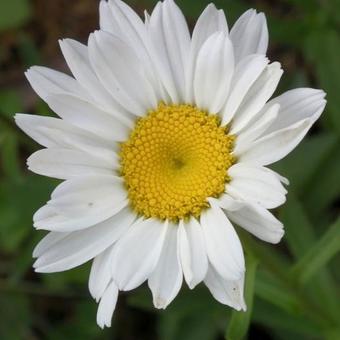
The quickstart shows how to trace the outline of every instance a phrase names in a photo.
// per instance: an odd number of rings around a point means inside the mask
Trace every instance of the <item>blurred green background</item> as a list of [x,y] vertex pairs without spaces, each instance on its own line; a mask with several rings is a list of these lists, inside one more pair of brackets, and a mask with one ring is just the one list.
[[[288,202],[276,213],[285,224],[286,234],[280,246],[267,245],[237,230],[246,249],[248,265],[246,295],[249,308],[247,313],[238,313],[215,302],[205,287],[201,286],[193,291],[183,288],[179,296],[166,311],[156,311],[152,306],[150,294],[145,286],[127,294],[120,294],[112,328],[101,332],[95,322],[97,305],[90,297],[87,288],[89,265],[64,273],[37,275],[31,269],[33,247],[44,234],[32,229],[32,213],[46,201],[57,182],[29,173],[25,167],[25,158],[39,147],[16,128],[13,121],[14,112],[51,114],[47,106],[34,94],[23,75],[26,68],[37,63],[68,72],[58,47],[58,38],[68,37],[86,42],[88,33],[98,27],[98,0],[0,0],[0,339],[84,339],[161,340],[270,339],[340,339],[340,222],[339,218],[340,162],[340,0],[219,0],[214,3],[226,11],[230,26],[244,10],[253,7],[267,14],[270,34],[270,58],[281,62],[285,71],[278,93],[291,88],[306,86],[322,88],[328,93],[328,105],[325,113],[306,139],[289,157],[275,165],[275,169],[290,179]],[[205,0],[178,0],[192,27],[196,18],[209,1]],[[156,1],[128,1],[141,14],[145,8],[151,9]]]

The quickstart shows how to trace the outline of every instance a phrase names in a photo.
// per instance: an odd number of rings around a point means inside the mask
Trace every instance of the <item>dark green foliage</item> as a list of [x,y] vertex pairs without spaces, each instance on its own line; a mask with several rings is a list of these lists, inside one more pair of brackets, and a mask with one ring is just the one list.
[[[59,55],[52,55],[60,33],[53,35],[52,47],[40,47],[46,25],[37,29],[40,17],[35,13],[39,4],[48,1],[0,0],[0,315],[0,339],[8,340],[27,339],[109,339],[212,340],[226,338],[230,340],[253,339],[340,339],[340,259],[338,255],[340,248],[339,195],[340,189],[340,0],[256,0],[252,1],[216,0],[216,5],[224,9],[231,24],[246,9],[252,7],[266,12],[271,36],[269,58],[282,62],[285,72],[279,92],[295,87],[308,86],[322,88],[328,93],[328,106],[320,121],[299,147],[288,157],[273,167],[290,180],[288,202],[276,212],[285,225],[286,235],[280,245],[267,245],[238,229],[247,257],[246,298],[249,308],[246,313],[236,312],[215,302],[203,284],[193,291],[184,288],[166,311],[156,311],[152,306],[152,296],[144,286],[127,294],[121,294],[111,329],[103,331],[96,326],[96,303],[91,299],[87,289],[89,266],[64,273],[42,275],[33,273],[31,254],[35,244],[43,235],[32,229],[32,215],[48,198],[51,191],[57,182],[30,174],[25,168],[25,158],[39,147],[23,135],[14,125],[13,115],[18,112],[49,114],[48,108],[33,94],[22,75],[24,69],[34,63],[54,66]],[[191,24],[210,0],[178,0]],[[151,8],[156,2],[152,0],[128,1],[141,14],[144,7]],[[81,8],[85,7],[83,0],[73,0]],[[92,27],[82,27],[82,32],[90,31]],[[66,4],[64,0],[53,0],[57,3]]]

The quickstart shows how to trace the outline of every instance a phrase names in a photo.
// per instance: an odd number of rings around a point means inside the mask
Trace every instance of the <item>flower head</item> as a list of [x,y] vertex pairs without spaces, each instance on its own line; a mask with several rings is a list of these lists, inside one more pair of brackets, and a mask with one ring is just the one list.
[[252,9],[243,14],[229,32],[224,13],[211,4],[201,13],[191,36],[182,12],[172,0],[158,3],[153,12],[143,21],[121,0],[109,0],[100,2],[100,30],[90,35],[87,47],[68,38],[59,43],[73,77],[42,67],[33,67],[25,73],[33,88],[60,118],[16,114],[16,121],[19,127],[45,148],[33,154],[28,160],[29,169],[39,174],[64,180],[52,193],[51,200],[34,214],[34,228],[51,231],[34,249],[36,272],[56,272],[71,269],[93,259],[89,282],[90,293],[99,303],[97,322],[102,327],[110,325],[119,290],[129,291],[148,281],[156,308],[166,308],[179,292],[183,278],[191,289],[203,281],[217,300],[238,310],[245,310],[243,291],[245,267],[242,247],[231,221],[266,242],[278,243],[283,235],[283,225],[269,211],[285,202],[287,180],[266,167],[284,157],[295,148],[321,114],[326,104],[324,91],[305,88],[296,89],[270,100],[282,75],[280,63],[270,63],[266,56],[268,35],[265,16]]

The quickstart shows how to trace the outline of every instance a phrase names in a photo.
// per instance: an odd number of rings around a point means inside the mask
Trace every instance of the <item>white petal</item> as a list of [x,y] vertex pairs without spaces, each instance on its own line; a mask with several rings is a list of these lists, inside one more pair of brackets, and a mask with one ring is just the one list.
[[104,164],[111,169],[116,169],[120,166],[118,153],[119,151],[119,144],[113,140],[106,140],[97,135],[90,133],[91,132],[79,129],[79,133],[74,133],[73,128],[71,133],[68,131],[41,126],[42,127],[37,126],[37,133],[41,136],[46,136],[46,139],[57,144],[57,148],[77,150],[87,154],[96,159],[100,159],[99,164],[96,165]]
[[[108,158],[116,158],[115,153],[112,149],[117,149],[116,142],[105,139],[88,131],[79,128],[63,120],[58,118],[24,114],[15,114],[15,123],[28,135],[41,145],[50,148],[56,147],[67,148],[73,148],[89,152],[100,157]],[[104,157],[104,153],[107,155]]]
[[138,56],[145,62],[149,65],[150,61],[148,48],[149,44],[146,29],[141,19],[135,12],[132,8],[122,1],[118,0],[110,0],[105,6],[108,13],[106,14],[110,21],[111,22],[105,22],[105,30],[117,36],[122,37],[125,42],[133,48]]
[[229,306],[239,311],[241,310],[245,311],[246,307],[243,295],[244,295],[244,273],[239,280],[233,281],[226,280],[221,276],[218,273],[210,264],[207,275],[204,281],[214,298],[221,303]]
[[185,91],[185,75],[190,49],[190,35],[188,27],[182,12],[172,0],[166,0],[162,3],[158,2],[151,16],[149,26],[149,34],[154,47],[153,61],[156,67],[162,82],[173,103],[177,104],[184,101]]
[[254,204],[247,204],[241,209],[233,212],[227,213],[228,216],[232,221],[248,231],[260,239],[264,241],[276,244],[280,242],[284,234],[283,225],[280,221],[275,218],[268,210],[258,205]]
[[100,109],[91,103],[76,97],[64,94],[52,95],[47,98],[48,103],[52,110],[58,114],[62,118],[66,121],[78,127],[89,131],[104,138],[119,141],[123,141],[127,139],[131,127],[133,123],[128,119],[126,119],[122,122],[108,113]]
[[163,245],[167,229],[167,222],[163,223],[159,221],[151,218],[146,220],[140,219],[132,226],[125,236],[121,238],[114,248],[114,251],[112,257],[112,275],[120,290],[131,290],[139,286],[148,278],[155,268],[159,259]]
[[221,31],[227,34],[228,32],[228,28],[226,18],[223,10],[217,10],[214,4],[209,4],[202,13],[197,22],[194,28],[192,36],[190,52],[189,60],[186,72],[186,102],[193,104],[194,102],[193,84],[194,82],[194,73],[196,66],[197,57],[200,50],[202,46],[209,37],[214,33],[218,31]]
[[29,157],[27,161],[28,169],[38,174],[59,179],[68,179],[82,176],[93,175],[109,175],[113,174],[113,169],[112,164],[107,163],[105,160],[95,157],[82,151],[69,149],[53,148],[43,149],[36,152]]
[[100,104],[109,111],[111,108],[113,113],[119,116],[117,103],[113,99],[100,82],[91,66],[89,59],[88,47],[72,39],[65,39],[59,41],[64,57],[72,73],[78,81],[87,91],[88,95],[87,97]]
[[233,47],[229,38],[224,32],[217,32],[210,37],[203,45],[198,55],[194,79],[194,95],[196,105],[201,109],[209,111],[211,113],[218,113],[225,103],[229,92],[230,85],[234,70],[234,62]]
[[282,176],[274,171],[273,170],[274,175],[276,175],[283,184],[288,186],[289,184],[290,186],[290,183],[288,179],[286,177]]
[[225,106],[222,111],[222,125],[228,124],[233,117],[250,88],[258,78],[265,68],[269,62],[267,58],[263,55],[250,55],[246,57],[239,63],[237,65],[231,82],[230,93]]
[[223,32],[226,34],[228,33],[228,27],[225,15],[223,10],[218,10],[212,3],[207,6],[198,19],[193,31],[192,37],[191,48],[192,52],[197,55],[202,46],[207,39],[214,33],[218,31]]
[[245,270],[244,257],[240,241],[233,227],[226,216],[218,206],[214,204],[211,204],[211,208],[202,213],[200,222],[202,226],[204,234],[208,259],[221,276],[227,280],[238,280],[243,274]]
[[252,9],[245,12],[236,22],[232,28],[230,32],[230,36],[234,46],[235,52],[235,60],[240,61],[248,55],[253,54],[266,54],[267,49],[268,45],[268,31],[266,19],[264,14],[262,13],[257,14],[255,10]]
[[89,54],[91,63],[97,75],[105,87],[118,102],[123,107],[131,113],[137,116],[143,116],[149,110],[157,107],[158,101],[151,85],[148,81],[145,72],[142,62],[137,56],[132,48],[119,38],[113,35],[103,31],[97,31],[89,37]]
[[156,267],[148,279],[148,284],[152,292],[154,306],[159,309],[165,309],[177,295],[181,287],[183,278],[182,269],[180,263],[177,236],[177,225],[170,224],[168,228],[160,256]]
[[127,205],[127,194],[121,180],[111,176],[88,176],[65,181],[56,188],[52,194],[52,199],[43,207],[38,210],[34,216],[34,226],[38,229],[43,229],[52,231],[67,232],[88,228],[107,219],[116,214]]
[[118,289],[114,282],[111,282],[111,283],[107,288],[99,303],[97,314],[97,324],[103,329],[106,325],[106,327],[110,327],[111,326],[112,316],[116,306],[118,295]]
[[[114,204],[122,201],[126,198],[127,194],[123,181],[120,177],[112,176],[99,176],[90,176],[68,180],[60,184],[51,194],[51,199],[48,203],[52,206],[59,208],[65,212],[70,211],[70,215],[75,215],[85,210],[89,211],[100,207],[99,200],[108,200],[114,209]],[[75,211],[75,209],[79,209],[79,211]]]
[[99,10],[99,25],[101,30],[109,32],[114,34],[114,33],[120,36],[122,33],[117,22],[114,17],[108,2],[109,1],[103,0],[100,1]]
[[102,12],[106,18],[104,18],[102,23],[104,27],[100,28],[117,36],[122,37],[123,40],[134,49],[136,53],[141,59],[149,64],[148,46],[149,44],[146,29],[141,19],[132,8],[122,1],[118,0],[110,0],[108,3],[103,1],[101,2]]
[[266,165],[271,164],[283,158],[295,148],[307,133],[315,121],[315,117],[312,117],[298,122],[288,127],[271,133],[257,140],[249,146],[249,148],[245,150],[239,155],[240,161],[253,164],[254,165]]
[[255,117],[258,117],[265,104],[270,98],[273,94],[278,84],[283,72],[279,63],[275,62],[266,67],[260,76],[252,86],[244,98],[242,103],[238,109],[234,117],[232,124],[231,133],[237,133],[249,123],[251,119],[255,119]]
[[48,250],[57,243],[68,236],[71,233],[61,232],[49,232],[43,239],[39,241],[39,242],[36,246],[33,251],[33,256],[34,258],[38,258],[40,256]]
[[280,241],[284,234],[283,225],[280,221],[275,218],[268,210],[261,206],[257,204],[235,200],[229,196],[225,195],[236,204],[238,205],[238,210],[229,210],[229,204],[226,204],[226,200],[221,200],[219,203],[221,207],[225,209],[227,215],[233,222],[246,230],[251,233],[255,236],[264,241],[276,244]]
[[252,142],[258,138],[265,131],[271,126],[277,117],[280,109],[280,104],[274,104],[270,106],[266,105],[261,113],[259,114],[259,118],[255,117],[255,119],[251,120],[247,126],[239,132],[239,135],[237,136],[234,151],[235,154],[241,154],[243,149],[249,148]]
[[146,10],[144,10],[144,22],[146,29],[148,29],[150,21],[151,16],[150,15],[148,11]]
[[237,199],[240,199],[245,201],[259,204],[266,208],[271,209],[283,204],[285,202],[287,191],[282,185],[278,177],[274,175],[272,171],[262,167],[252,166],[248,164],[237,163],[228,170],[231,180],[226,186],[226,190],[228,194]]
[[275,104],[280,104],[280,109],[279,114],[276,120],[265,133],[265,134],[285,128],[302,120],[308,118],[313,117],[314,120],[317,120],[323,111],[326,104],[325,95],[324,91],[308,88],[300,88],[298,89],[290,90],[268,102],[266,106],[269,106]]
[[50,248],[43,252],[40,251],[41,254],[34,264],[37,272],[56,272],[68,270],[84,263],[101,253],[119,239],[124,232],[126,232],[135,219],[135,215],[128,208],[123,210],[119,213],[103,222],[87,229],[70,233],[64,238],[53,244],[51,244]]
[[[142,62],[146,73],[146,76],[152,85],[158,99],[165,101],[166,97],[163,97],[163,89],[155,72],[155,68],[151,56],[153,55],[154,51],[150,38],[147,31],[148,24],[144,24],[141,19],[132,8],[122,1],[118,0],[110,0],[108,3],[103,1],[101,3],[101,29],[105,30],[119,37],[127,43],[131,47]],[[149,18],[147,14],[145,18]]]
[[214,198],[208,198],[208,202],[212,205],[218,206],[229,211],[234,211],[238,210],[242,207],[241,203],[242,201],[237,200],[227,194],[222,194],[218,199]]
[[81,97],[86,97],[87,93],[84,90],[75,79],[63,73],[45,67],[35,66],[29,69],[25,74],[35,92],[44,100],[46,101],[48,96],[54,94],[58,94],[67,93],[75,95]]
[[[93,261],[89,278],[89,290],[93,298],[98,302],[104,293],[106,288],[109,284],[111,280],[111,256],[114,245],[109,247],[103,252],[96,256]],[[124,225],[123,227],[127,229],[128,227]]]
[[208,267],[208,262],[207,255],[204,242],[204,237],[202,228],[195,218],[191,218],[187,223],[180,222],[178,232],[181,261],[183,273],[188,286],[192,289],[203,280],[206,274]]

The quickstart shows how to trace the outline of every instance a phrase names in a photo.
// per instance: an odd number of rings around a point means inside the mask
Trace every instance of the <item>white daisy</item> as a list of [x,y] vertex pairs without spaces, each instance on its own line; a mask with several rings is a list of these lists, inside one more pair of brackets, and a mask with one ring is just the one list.
[[182,12],[172,0],[158,3],[151,15],[146,14],[144,22],[121,0],[109,0],[100,2],[100,30],[90,35],[87,47],[69,38],[59,43],[73,77],[42,67],[33,67],[25,73],[33,88],[61,118],[16,114],[16,121],[19,127],[45,148],[33,154],[28,160],[28,168],[35,173],[64,180],[52,193],[51,200],[34,214],[34,228],[51,231],[34,250],[36,272],[56,272],[71,269],[93,259],[89,283],[90,292],[99,303],[97,322],[101,327],[110,326],[119,291],[129,291],[148,281],[156,308],[166,308],[179,292],[183,278],[191,289],[203,281],[217,300],[238,310],[245,310],[243,287],[245,268],[243,250],[231,221],[266,242],[278,243],[283,235],[283,225],[269,211],[285,202],[287,180],[265,167],[281,159],[294,149],[323,111],[326,102],[324,91],[306,88],[295,89],[269,101],[283,73],[278,62],[270,63],[265,56],[268,42],[268,33],[264,14],[249,10],[241,16],[229,32],[224,13],[211,4],[201,14],[191,36]]

